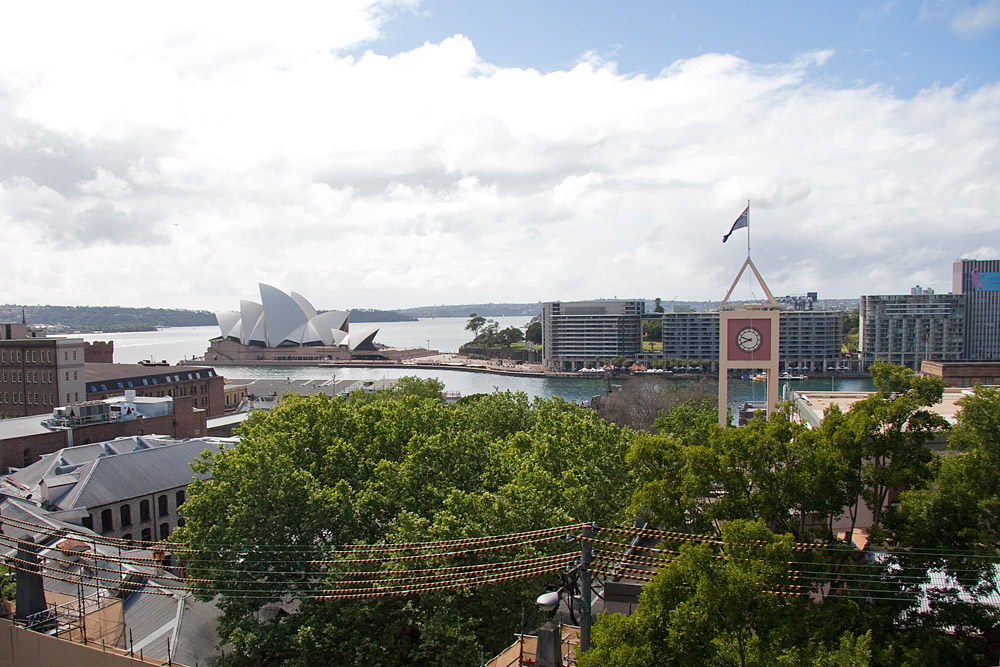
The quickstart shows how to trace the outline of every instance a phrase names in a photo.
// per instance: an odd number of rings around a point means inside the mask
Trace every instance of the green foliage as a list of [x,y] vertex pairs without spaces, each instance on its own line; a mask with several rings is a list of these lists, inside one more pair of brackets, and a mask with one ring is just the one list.
[[[633,487],[625,459],[632,436],[589,411],[559,399],[529,401],[523,394],[495,393],[452,405],[441,402],[435,381],[409,379],[390,391],[348,400],[316,396],[288,396],[269,415],[254,413],[242,428],[243,442],[203,460],[198,469],[211,472],[211,480],[194,482],[185,506],[186,524],[174,536],[201,550],[184,561],[191,576],[216,581],[200,590],[201,597],[216,597],[223,612],[222,637],[234,646],[226,664],[328,664],[433,665],[476,664],[481,650],[491,654],[507,644],[518,627],[522,606],[534,611],[534,597],[559,581],[526,580],[466,590],[357,601],[303,600],[295,613],[274,621],[261,621],[254,615],[264,603],[278,603],[281,589],[293,596],[316,588],[318,573],[308,574],[304,562],[325,558],[332,545],[453,539],[500,534],[592,520],[607,524],[620,522]],[[551,546],[522,546],[520,557],[540,556]],[[385,567],[428,567],[427,561]]]
[[662,336],[662,319],[656,318],[658,319],[645,319],[642,321],[643,335],[643,340],[661,342]]
[[16,598],[16,583],[12,571],[5,565],[0,564],[0,598],[13,602]]
[[534,320],[527,327],[524,334],[525,340],[537,345],[542,344],[542,329],[541,322]]
[[465,327],[465,329],[473,332],[474,336],[478,336],[479,331],[486,323],[486,317],[478,316],[476,313],[472,313]]
[[412,376],[405,376],[398,379],[393,387],[387,390],[382,390],[382,396],[389,395],[396,397],[407,396],[411,396],[419,398],[441,399],[445,386],[443,382],[435,378],[425,378],[423,379]]
[[793,542],[790,535],[775,536],[760,522],[734,521],[723,527],[723,545],[718,551],[708,544],[688,544],[681,547],[680,554],[644,588],[635,615],[608,623],[604,616],[594,629],[592,649],[581,657],[579,664],[583,667],[602,665],[658,666],[685,665],[772,665],[783,652],[795,646],[796,637],[778,632],[804,603],[772,595],[768,587],[779,586],[786,576],[787,562],[791,557]]
[[[208,311],[152,308],[131,308],[115,306],[24,306],[25,316],[28,323],[33,323],[65,326],[72,330],[89,331],[99,330],[108,331],[127,331],[152,330],[159,327],[199,326],[216,325],[215,315]],[[21,321],[21,306],[3,305],[0,309],[0,321]]]
[[944,384],[937,378],[916,376],[911,369],[875,361],[870,369],[876,389],[875,393],[851,407],[845,425],[857,443],[861,445],[860,494],[873,514],[873,530],[878,537],[891,489],[913,489],[926,482],[931,476],[931,453],[924,444],[948,428],[948,422],[928,408],[942,399]]

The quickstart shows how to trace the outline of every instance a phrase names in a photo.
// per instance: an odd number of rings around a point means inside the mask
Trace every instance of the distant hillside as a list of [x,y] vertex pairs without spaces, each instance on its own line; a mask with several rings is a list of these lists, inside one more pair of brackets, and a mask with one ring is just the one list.
[[[27,324],[42,324],[79,332],[98,331],[131,331],[154,330],[159,327],[203,326],[216,324],[215,315],[209,311],[148,308],[131,308],[112,306],[23,306]],[[0,304],[0,322],[22,322],[22,305]]]
[[485,317],[527,316],[532,317],[541,313],[542,309],[542,303],[488,303],[481,304],[425,306],[405,309],[400,309],[400,312],[419,318],[448,317],[468,317],[473,313]]
[[382,322],[416,321],[417,317],[394,310],[356,309],[350,311],[350,322],[355,323]]

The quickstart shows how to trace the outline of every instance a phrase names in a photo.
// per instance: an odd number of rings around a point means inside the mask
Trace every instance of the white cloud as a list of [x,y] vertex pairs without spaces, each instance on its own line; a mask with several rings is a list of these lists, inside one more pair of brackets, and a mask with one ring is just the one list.
[[[262,280],[307,294],[319,307],[400,307],[430,303],[652,296],[716,299],[725,294],[745,250],[743,237],[722,245],[721,237],[750,198],[754,258],[774,292],[848,297],[905,290],[914,282],[948,290],[951,260],[974,248],[986,251],[999,232],[1000,85],[928,89],[907,100],[882,87],[834,88],[816,83],[812,73],[835,56],[831,50],[814,50],[786,63],[755,64],[730,54],[709,54],[672,63],[655,76],[618,75],[614,63],[592,54],[568,70],[547,73],[483,63],[471,39],[459,35],[391,57],[361,51],[400,4],[320,3],[277,13],[252,6],[229,25],[225,10],[208,9],[203,21],[189,21],[195,5],[178,5],[162,17],[129,3],[116,12],[68,8],[70,30],[55,26],[49,35],[0,25],[0,59],[17,65],[0,71],[0,118],[14,120],[0,137],[0,221],[25,233],[42,228],[62,242],[0,245],[0,263],[30,275],[32,266],[102,266],[108,283],[144,276],[143,290],[101,299],[79,280],[44,276],[10,286],[5,299],[16,302],[157,304],[225,310]],[[19,26],[36,24],[41,10],[25,2],[16,9]]]
[[987,0],[963,9],[952,18],[951,25],[952,30],[960,34],[978,34],[990,32],[1000,27],[1000,0]]

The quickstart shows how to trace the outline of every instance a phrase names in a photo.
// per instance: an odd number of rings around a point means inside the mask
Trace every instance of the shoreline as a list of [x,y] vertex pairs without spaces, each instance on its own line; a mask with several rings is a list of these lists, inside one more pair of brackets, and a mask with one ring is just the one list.
[[[458,355],[439,355],[448,359],[439,361],[393,361],[389,362],[336,360],[256,360],[252,362],[227,360],[207,361],[200,359],[183,360],[180,365],[232,367],[273,367],[277,368],[304,367],[359,368],[411,368],[425,370],[441,370],[523,377],[589,379],[601,382],[604,378],[602,373],[546,371],[534,365],[516,365],[508,366],[464,358],[462,362],[455,361]],[[646,377],[688,379],[703,378],[717,379],[719,373],[635,373],[627,372],[612,375],[612,379],[622,379],[634,377]],[[867,374],[849,373],[827,374],[809,375],[808,380],[838,379],[863,379],[871,376]],[[781,382],[794,383],[798,380],[781,380]],[[730,379],[740,379],[731,375]]]

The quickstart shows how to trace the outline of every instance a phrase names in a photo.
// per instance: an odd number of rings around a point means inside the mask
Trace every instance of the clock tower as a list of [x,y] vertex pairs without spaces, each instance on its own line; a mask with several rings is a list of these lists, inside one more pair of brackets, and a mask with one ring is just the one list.
[[[720,305],[719,350],[719,425],[727,426],[728,382],[730,369],[747,369],[764,370],[767,374],[767,415],[774,409],[778,400],[780,306],[767,287],[749,256]],[[748,267],[767,297],[767,302],[759,304],[729,303],[730,296]]]

